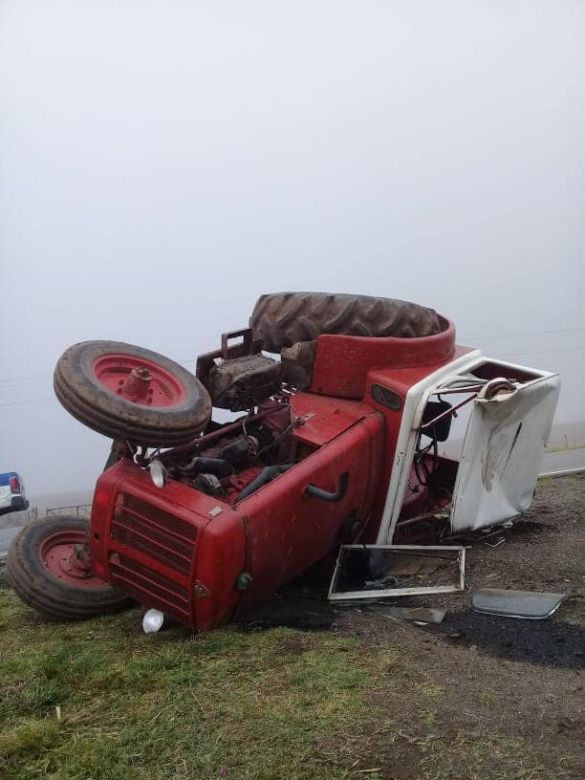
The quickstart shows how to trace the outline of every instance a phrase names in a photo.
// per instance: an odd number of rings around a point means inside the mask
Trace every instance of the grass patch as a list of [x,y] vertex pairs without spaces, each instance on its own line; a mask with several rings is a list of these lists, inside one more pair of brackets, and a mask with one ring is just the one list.
[[[278,628],[252,634],[231,627],[197,636],[180,627],[149,636],[142,634],[139,610],[82,623],[58,624],[41,621],[8,590],[0,590],[0,780],[338,780],[414,778],[420,780],[540,780],[548,775],[534,755],[535,734],[510,735],[514,723],[501,724],[498,700],[488,668],[478,667],[478,678],[472,683],[440,685],[446,678],[429,669],[428,660],[410,652],[413,643],[421,640],[421,631],[353,636]],[[582,776],[557,767],[554,778]],[[578,747],[566,761],[576,762]],[[475,654],[470,651],[469,663],[477,663]],[[556,749],[556,733],[550,747]]]
[[439,719],[436,713],[432,711],[427,709],[428,710],[422,710],[419,714],[419,718],[421,722],[428,726],[433,726],[437,724]]
[[[484,733],[481,740],[474,739],[459,732],[449,745],[430,742],[426,751],[426,756],[421,763],[424,768],[424,780],[460,780],[464,778],[471,780],[543,780],[550,774],[543,774],[542,768],[526,766],[522,758],[523,746],[520,741],[499,733]],[[567,777],[564,773],[555,774],[555,778]]]
[[478,702],[482,705],[487,706],[494,704],[494,695],[489,691],[484,690],[480,690],[476,692],[476,698]]
[[77,780],[189,779],[194,778],[262,779],[349,778],[349,770],[333,762],[319,762],[319,745],[353,727],[357,719],[367,716],[363,699],[376,674],[386,674],[398,658],[392,649],[364,655],[355,640],[329,633],[304,633],[287,629],[274,629],[258,633],[243,633],[232,627],[197,636],[179,628],[148,636],[142,634],[137,611],[83,623],[57,624],[41,622],[8,590],[0,591],[0,762],[0,776],[4,780],[46,778]]
[[443,696],[448,691],[444,687],[431,682],[427,682],[419,685],[418,688],[419,692],[425,697],[431,699],[437,699]]

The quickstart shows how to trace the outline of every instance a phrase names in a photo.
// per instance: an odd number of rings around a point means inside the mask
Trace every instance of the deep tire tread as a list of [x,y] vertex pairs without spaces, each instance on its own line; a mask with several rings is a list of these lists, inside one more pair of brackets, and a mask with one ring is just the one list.
[[434,335],[444,330],[449,324],[433,310],[407,301],[356,295],[301,292],[287,292],[263,295],[257,302],[250,320],[250,324],[256,335],[264,340],[264,348],[271,352],[277,352],[298,342],[313,340],[322,334],[340,334],[360,336],[414,338]]

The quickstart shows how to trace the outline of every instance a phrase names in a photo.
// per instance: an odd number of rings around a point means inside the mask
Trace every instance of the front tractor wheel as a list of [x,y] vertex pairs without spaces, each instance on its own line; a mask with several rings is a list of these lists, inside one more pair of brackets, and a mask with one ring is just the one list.
[[86,341],[71,346],[63,354],[57,363],[54,374],[54,390],[62,406],[78,420],[92,429],[110,438],[119,439],[148,447],[171,447],[191,442],[207,424],[211,414],[211,400],[207,391],[200,381],[183,367],[164,356],[138,346],[112,341]]
[[89,523],[83,518],[62,515],[42,519],[24,527],[12,542],[7,559],[7,573],[8,581],[22,600],[45,617],[57,620],[80,620],[119,610],[131,604],[128,598],[94,575],[86,551],[86,541]]

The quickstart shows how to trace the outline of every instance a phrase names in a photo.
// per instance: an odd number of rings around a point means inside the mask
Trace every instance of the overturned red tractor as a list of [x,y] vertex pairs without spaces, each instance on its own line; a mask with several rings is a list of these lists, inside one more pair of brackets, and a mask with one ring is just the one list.
[[[394,544],[403,541],[437,539],[501,522],[528,509],[559,392],[557,374],[488,359],[478,350],[456,345],[454,324],[430,309],[406,302],[364,296],[281,292],[259,298],[247,329],[222,335],[221,348],[197,358],[196,376],[156,353],[123,343],[101,341],[76,343],[59,359],[54,376],[55,393],[65,408],[82,423],[114,440],[111,456],[96,484],[90,523],[74,517],[50,517],[24,528],[9,550],[8,576],[22,600],[52,619],[80,619],[119,608],[130,599],[198,630],[207,630],[228,621],[346,543]],[[211,418],[212,406],[242,413],[233,421],[220,424]],[[265,353],[280,353],[280,361]]]

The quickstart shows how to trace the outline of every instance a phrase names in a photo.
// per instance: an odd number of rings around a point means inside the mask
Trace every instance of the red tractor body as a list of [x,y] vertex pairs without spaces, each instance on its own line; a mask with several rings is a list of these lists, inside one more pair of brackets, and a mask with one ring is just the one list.
[[[322,335],[318,340],[310,390],[289,397],[294,465],[241,501],[236,499],[244,486],[259,475],[257,465],[243,470],[226,486],[224,497],[210,496],[182,482],[168,479],[163,488],[156,487],[148,472],[125,458],[109,469],[98,479],[92,511],[90,543],[96,574],[146,606],[155,608],[201,631],[230,620],[238,608],[264,598],[345,542],[377,539],[406,398],[409,388],[468,350],[455,348],[452,324],[439,335],[413,340]],[[424,504],[425,492],[420,484],[418,492],[411,492],[410,502]],[[329,495],[324,499],[306,491],[313,484]],[[333,498],[345,478],[344,494]],[[393,396],[384,398],[383,388]]]
[[[69,516],[40,523],[17,539],[8,561],[12,581],[24,600],[50,617],[80,618],[116,608],[128,597],[201,632],[231,620],[238,611],[264,598],[345,544],[389,544],[434,540],[496,524],[525,511],[530,504],[559,391],[559,375],[486,358],[477,350],[456,346],[454,325],[430,309],[388,299],[324,294],[286,293],[260,297],[248,329],[223,335],[221,349],[199,357],[195,377],[161,355],[119,342],[82,342],[65,351],[55,370],[55,389],[61,403],[81,422],[115,439],[111,460],[96,484],[89,531]],[[237,420],[221,424],[209,418],[212,407],[244,412]],[[467,426],[450,425],[463,407],[468,415]],[[281,353],[281,362],[263,355],[262,348]]]
[[[359,526],[367,524],[382,485],[385,429],[384,416],[365,404],[343,400],[334,404],[327,397],[316,397],[310,407],[314,416],[298,429],[298,441],[311,454],[246,498],[234,504],[203,493],[171,478],[161,490],[154,485],[148,473],[125,459],[106,471],[97,482],[91,518],[91,551],[97,575],[147,606],[154,607],[202,631],[229,620],[238,606],[263,598],[316,562],[342,542],[354,539]],[[344,473],[349,475],[346,492],[338,501],[323,501],[304,492],[311,483],[333,492]],[[294,415],[307,406],[308,398],[301,394],[290,401]],[[257,467],[241,474],[239,479],[258,476]]]

